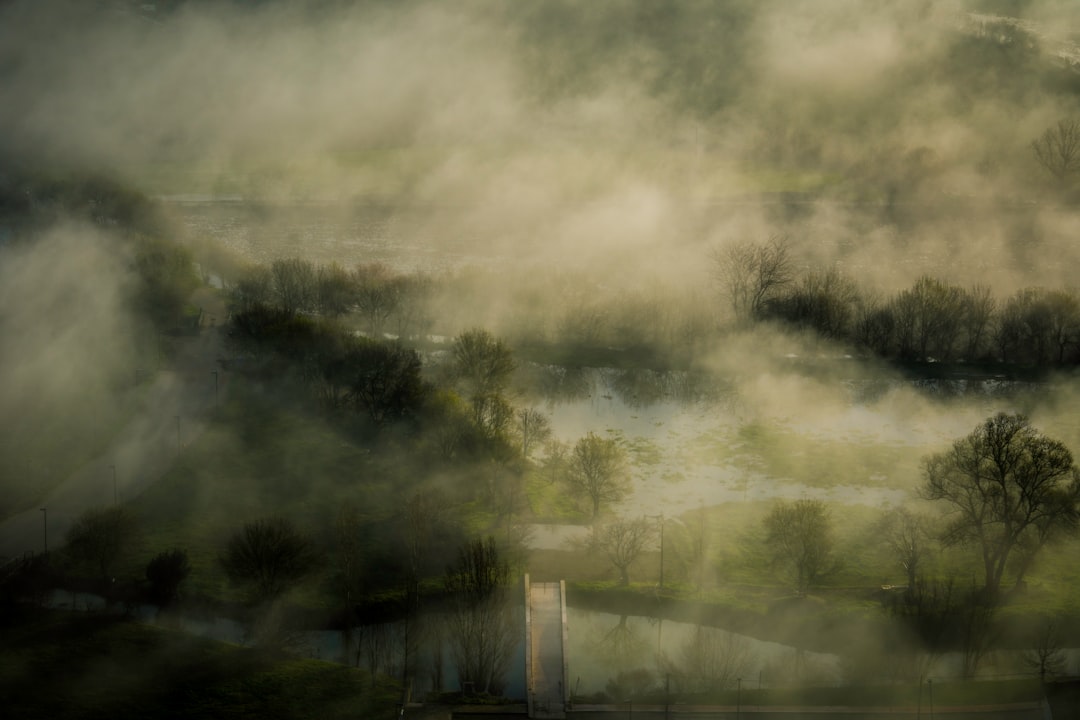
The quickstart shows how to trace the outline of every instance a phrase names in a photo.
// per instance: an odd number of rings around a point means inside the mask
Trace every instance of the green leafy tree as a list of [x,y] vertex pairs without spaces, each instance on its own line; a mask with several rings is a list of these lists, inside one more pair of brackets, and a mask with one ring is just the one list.
[[948,521],[942,540],[949,544],[973,544],[979,549],[984,567],[984,593],[991,598],[998,593],[1011,554],[1018,549],[1032,556],[1059,533],[1076,528],[1080,498],[1080,479],[1070,451],[1060,442],[1049,438],[1034,429],[1024,415],[1000,413],[985,421],[967,436],[954,442],[952,448],[925,458],[923,495],[929,499],[942,501],[947,507]]
[[1041,136],[1032,142],[1031,147],[1036,160],[1060,185],[1065,185],[1068,181],[1080,168],[1080,119],[1061,119],[1055,126],[1047,128]]
[[631,491],[630,480],[626,476],[627,466],[625,452],[616,440],[602,438],[590,431],[585,437],[579,439],[573,448],[564,478],[571,491],[580,496],[586,497],[591,504],[591,519],[596,520],[602,503],[620,501]]
[[636,519],[621,519],[593,527],[589,543],[591,549],[606,556],[619,572],[619,584],[624,587],[630,584],[629,569],[639,558],[655,535],[655,523],[647,518]]
[[486,427],[486,422],[496,417],[504,426],[510,416],[504,412],[491,413],[492,409],[504,407],[506,402],[501,402],[505,387],[516,366],[511,349],[502,341],[484,329],[474,329],[464,332],[455,339],[452,349],[454,375],[473,409],[474,421],[478,427]]
[[734,243],[715,250],[712,256],[715,277],[728,297],[736,319],[740,321],[754,320],[760,318],[768,302],[777,296],[780,291],[791,282],[793,275],[788,244],[785,238],[775,236],[768,243],[758,244],[747,242]]
[[831,518],[823,501],[802,499],[791,503],[778,502],[766,517],[764,523],[766,533],[765,542],[775,564],[786,578],[790,579],[798,592],[803,593],[830,568],[833,543]]

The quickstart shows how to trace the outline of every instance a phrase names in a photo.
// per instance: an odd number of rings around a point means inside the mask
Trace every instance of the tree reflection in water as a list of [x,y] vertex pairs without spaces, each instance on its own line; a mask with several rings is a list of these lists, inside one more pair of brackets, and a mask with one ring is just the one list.
[[628,615],[621,615],[616,626],[606,631],[597,628],[595,632],[597,636],[592,643],[597,659],[603,662],[605,666],[617,671],[623,671],[639,668],[649,663],[645,660],[651,656],[649,641],[628,621]]
[[670,680],[670,689],[674,692],[696,693],[721,688],[734,687],[738,678],[748,677],[758,664],[758,658],[751,648],[748,638],[721,629],[697,625],[682,645],[676,657],[672,659],[662,652],[660,656],[660,666]]

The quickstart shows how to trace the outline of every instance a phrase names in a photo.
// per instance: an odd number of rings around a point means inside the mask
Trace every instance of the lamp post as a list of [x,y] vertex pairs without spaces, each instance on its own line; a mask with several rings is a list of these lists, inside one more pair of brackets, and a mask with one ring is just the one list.
[[40,510],[43,514],[43,536],[44,554],[48,554],[47,535],[47,510],[44,506]]
[[933,720],[934,715],[933,702],[933,690],[932,679],[928,678],[927,682],[928,684],[929,706],[930,718]]
[[114,505],[118,504],[117,476],[116,465],[114,464],[110,466],[112,471],[112,475],[114,491]]
[[214,370],[216,371],[211,371],[214,378],[215,404],[217,407],[219,403],[219,399],[218,386],[219,386],[218,379],[218,371]]

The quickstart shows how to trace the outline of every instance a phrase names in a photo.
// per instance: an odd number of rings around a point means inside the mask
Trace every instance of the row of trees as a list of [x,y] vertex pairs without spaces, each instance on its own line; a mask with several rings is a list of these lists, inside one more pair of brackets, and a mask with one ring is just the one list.
[[[446,638],[462,680],[472,684],[477,692],[501,692],[513,649],[518,645],[519,623],[508,595],[512,574],[506,551],[490,537],[463,542],[453,562],[445,570],[444,585],[450,609]],[[242,595],[250,612],[252,639],[259,644],[276,646],[290,641],[291,628],[283,618],[282,598],[322,568],[326,557],[312,538],[284,517],[274,516],[247,522],[228,538],[217,560],[229,581]],[[99,574],[107,597],[133,599],[127,582],[116,583],[115,570],[139,548],[140,531],[135,517],[123,506],[89,510],[78,518],[66,535],[63,554],[73,568]],[[145,598],[165,608],[179,599],[182,585],[192,571],[186,552],[178,549],[157,554],[146,564]],[[417,633],[417,591],[414,583],[405,598],[406,622]],[[342,580],[356,573],[348,564],[363,561],[362,552],[339,553],[338,562]],[[354,544],[359,540],[358,527],[343,517],[338,540]],[[425,544],[419,536],[430,534],[433,528],[422,527],[408,544],[418,552],[425,552]],[[431,521],[430,512],[421,509],[414,515],[417,522]],[[363,597],[347,594],[346,598],[359,603]],[[367,638],[369,645],[377,639],[373,636]],[[415,647],[415,639],[405,647]]]
[[[906,510],[888,511],[876,532],[909,582],[892,611],[930,644],[976,641],[976,635],[957,637],[944,626],[964,621],[974,633],[992,621],[994,604],[1007,573],[1019,584],[1042,548],[1074,531],[1080,518],[1080,479],[1068,448],[1035,430],[1024,416],[999,414],[986,420],[947,450],[925,458],[923,496],[945,507],[945,525]],[[498,689],[514,621],[504,593],[512,573],[505,549],[490,538],[462,543],[457,558],[447,569],[443,585],[452,601],[451,650],[478,689]],[[324,554],[289,522],[276,517],[246,524],[229,539],[220,557],[221,567],[254,607],[271,608],[290,589],[320,567]],[[777,503],[763,521],[760,539],[775,573],[802,594],[836,567],[833,521],[827,506],[818,500]],[[73,560],[98,572],[107,584],[119,558],[137,542],[137,524],[124,508],[88,512],[74,524],[67,538],[67,553]],[[656,540],[657,524],[648,517],[595,523],[590,548],[607,556],[624,584],[629,584],[631,567]],[[936,540],[946,546],[972,547],[983,562],[982,588],[970,596],[938,580],[924,580],[924,567]],[[419,494],[406,504],[410,528],[405,545],[417,562],[405,601],[416,602],[421,559],[427,554],[438,522]],[[173,551],[156,556],[146,567],[146,576],[163,605],[173,598],[190,569],[185,553]],[[358,525],[341,518],[339,540],[357,551],[336,553],[342,580],[370,559],[358,544]],[[362,591],[349,595],[356,583],[344,583],[346,604],[360,599]],[[598,441],[586,438],[577,445],[582,451]],[[276,627],[270,623],[259,628],[263,634]]]
[[[322,265],[300,258],[285,258],[264,266],[251,266],[239,272],[228,290],[234,313],[261,306],[287,313],[342,319],[375,339],[389,334],[404,340],[425,338],[434,332],[448,336],[471,324],[476,317],[486,317],[501,336],[519,342],[634,348],[650,347],[661,355],[691,352],[708,337],[715,324],[704,293],[681,287],[674,293],[655,282],[622,287],[601,286],[585,272],[569,274],[563,271],[530,269],[494,272],[468,268],[436,274],[401,272],[381,263],[359,264],[350,270],[334,263]],[[498,300],[499,316],[492,317],[493,300]]]
[[531,406],[514,407],[510,384],[518,365],[507,343],[483,329],[466,330],[452,341],[448,361],[425,370],[420,354],[397,341],[376,340],[358,336],[332,320],[288,313],[283,308],[255,304],[233,315],[230,340],[242,362],[240,367],[268,382],[290,376],[306,386],[324,409],[332,413],[349,412],[377,431],[397,423],[417,428],[430,449],[441,458],[495,459],[503,469],[500,490],[514,493],[523,469],[519,464],[546,443],[548,464],[555,478],[561,478],[575,495],[586,499],[595,520],[603,505],[621,500],[630,490],[625,453],[618,441],[588,433],[571,448],[551,439],[551,425],[546,415]]
[[249,267],[230,288],[231,303],[236,312],[245,312],[257,308],[273,308],[287,316],[302,314],[336,318],[351,313],[361,319],[367,331],[374,337],[381,337],[384,332],[392,332],[402,338],[425,334],[430,330],[431,321],[427,308],[433,288],[433,281],[426,275],[397,273],[387,266],[379,263],[360,264],[350,271],[336,263],[321,265],[305,259],[294,257],[275,261],[269,266]]
[[[925,458],[922,496],[944,506],[945,523],[936,530],[931,519],[903,510],[890,512],[880,530],[899,568],[906,574],[909,590],[916,587],[934,535],[946,546],[973,547],[978,554],[983,568],[982,598],[990,604],[997,599],[1007,572],[1012,573],[1015,584],[1020,585],[1041,549],[1076,529],[1080,520],[1080,475],[1066,446],[1038,432],[1024,415],[999,413],[983,422],[968,435],[954,442],[950,449]],[[766,540],[775,560],[801,592],[831,567],[832,537],[827,507],[819,501],[802,500],[789,504],[779,503],[765,520]]]
[[[1036,430],[1024,415],[1000,413],[989,418],[947,450],[924,458],[922,498],[939,503],[943,510],[943,522],[903,508],[886,510],[874,532],[898,570],[903,572],[910,592],[917,590],[934,546],[973,548],[982,566],[981,601],[993,605],[1007,577],[1020,587],[1041,550],[1074,532],[1080,524],[1080,475],[1066,446]],[[758,539],[775,574],[799,593],[804,593],[836,568],[834,524],[827,505],[823,501],[804,499],[791,502],[777,502],[764,519]],[[589,545],[607,557],[619,574],[620,584],[629,584],[629,569],[655,541],[657,524],[645,516],[639,519],[618,519],[594,526]],[[684,549],[694,563],[704,555],[705,528],[696,528],[696,546]]]
[[929,276],[921,277],[914,285],[890,298],[877,298],[863,293],[854,281],[837,270],[813,271],[797,278],[786,240],[776,238],[764,245],[734,244],[713,253],[715,274],[727,294],[732,311],[740,321],[776,321],[813,332],[826,339],[844,342],[883,357],[917,361],[995,361],[1045,365],[1080,361],[1080,297],[1072,290],[1033,288],[1021,289],[1002,302],[995,298],[988,286],[960,287]]

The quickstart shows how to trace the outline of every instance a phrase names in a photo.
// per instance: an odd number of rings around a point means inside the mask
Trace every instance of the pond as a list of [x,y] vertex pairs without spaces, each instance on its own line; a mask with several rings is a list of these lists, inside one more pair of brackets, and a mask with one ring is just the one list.
[[[598,698],[602,694],[616,702],[668,686],[672,692],[694,692],[709,688],[733,687],[740,678],[744,688],[843,684],[850,669],[837,654],[811,652],[713,627],[649,617],[619,614],[567,607],[568,642],[567,657],[570,686],[575,696]],[[455,691],[461,687],[449,648],[449,617],[443,612],[424,613],[410,628],[403,622],[353,627],[349,633],[338,631],[309,631],[295,635],[293,647],[301,655],[400,677],[407,637],[413,658],[413,696],[419,698],[431,690]],[[244,624],[229,618],[184,618],[168,626],[196,635],[239,645],[249,645],[249,634]],[[1020,650],[987,651],[975,678],[987,680],[1032,676]],[[503,693],[509,697],[525,697],[523,624],[506,666]],[[50,608],[100,612],[108,609],[101,596],[56,589],[46,602]],[[924,659],[926,676],[944,680],[963,676],[963,655],[958,651]],[[1080,674],[1080,648],[1062,648],[1059,652],[1062,673]],[[143,604],[132,611],[137,621],[158,624],[158,608]],[[519,612],[513,622],[523,621]]]
[[615,702],[627,695],[643,695],[669,684],[671,691],[688,691],[703,687],[734,687],[737,679],[741,678],[744,688],[791,684],[792,678],[799,677],[818,683],[836,683],[840,677],[840,658],[835,655],[802,651],[779,643],[764,641],[717,628],[648,617],[619,615],[570,607],[567,614],[569,679],[575,695],[588,696],[604,693]]

